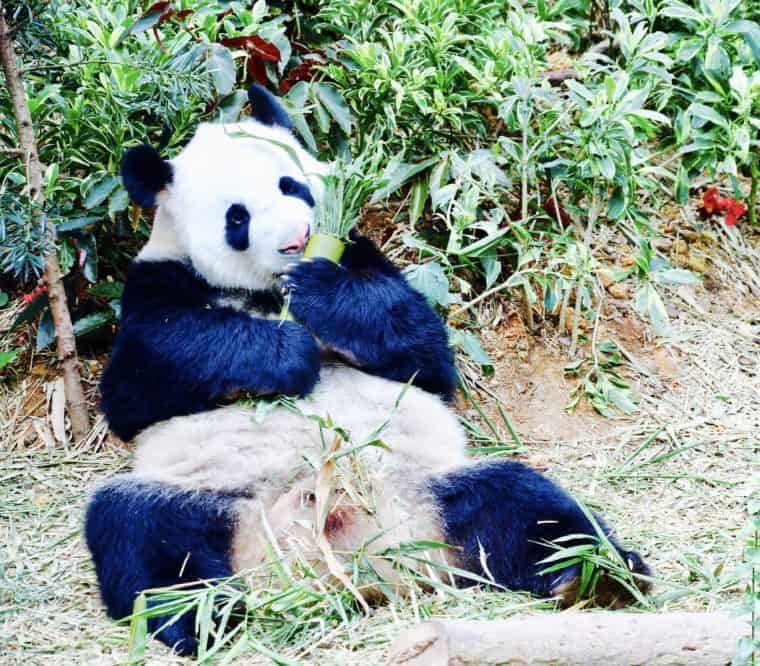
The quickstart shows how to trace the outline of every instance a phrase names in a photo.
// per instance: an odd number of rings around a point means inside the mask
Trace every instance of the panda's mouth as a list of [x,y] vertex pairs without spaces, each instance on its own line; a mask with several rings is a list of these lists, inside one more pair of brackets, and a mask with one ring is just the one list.
[[309,225],[307,225],[304,232],[297,238],[290,242],[286,245],[278,249],[278,253],[288,256],[301,254],[305,248],[310,235],[310,230]]
[[278,249],[278,252],[283,255],[292,255],[301,254],[303,251],[303,247],[296,245],[290,245],[285,247]]

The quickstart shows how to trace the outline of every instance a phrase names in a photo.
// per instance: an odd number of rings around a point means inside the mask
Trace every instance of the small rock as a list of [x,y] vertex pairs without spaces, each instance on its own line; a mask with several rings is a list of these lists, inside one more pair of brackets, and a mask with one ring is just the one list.
[[658,349],[653,354],[653,359],[660,375],[664,377],[671,378],[678,375],[678,367],[666,349]]
[[612,297],[618,299],[626,299],[628,296],[628,290],[627,286],[623,283],[618,282],[611,284],[607,287],[607,290]]
[[608,289],[610,285],[614,284],[615,280],[612,272],[608,269],[600,269],[597,273],[599,279],[602,285],[606,289]]
[[631,255],[624,255],[620,257],[620,263],[624,268],[628,268],[634,265],[636,259]]
[[693,251],[689,253],[687,263],[688,268],[698,273],[705,273],[707,269],[706,259],[703,254],[698,254]]
[[655,248],[661,251],[665,251],[670,250],[673,245],[673,241],[668,238],[659,238],[654,240],[653,244]]
[[686,255],[688,251],[688,245],[684,239],[678,238],[673,244],[673,250],[676,254],[681,255]]

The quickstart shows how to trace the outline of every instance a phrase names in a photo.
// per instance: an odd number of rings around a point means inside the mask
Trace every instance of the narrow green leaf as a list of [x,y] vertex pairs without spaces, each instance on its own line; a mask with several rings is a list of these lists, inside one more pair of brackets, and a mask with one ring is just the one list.
[[699,276],[695,273],[689,270],[675,268],[677,269],[669,269],[658,271],[655,275],[658,281],[664,284],[675,285],[691,285],[698,284],[700,280]]
[[113,311],[101,311],[83,317],[74,322],[73,326],[75,335],[80,336],[94,331],[112,321],[113,317]]
[[130,663],[139,663],[143,662],[146,654],[148,631],[148,619],[144,614],[147,608],[147,603],[145,594],[141,593],[135,600],[133,607],[133,613],[130,624],[130,630],[128,646],[129,659]]
[[107,198],[120,182],[119,176],[107,175],[90,188],[84,201],[84,208],[91,209],[101,204]]
[[699,103],[693,103],[690,108],[692,115],[725,128],[728,128],[728,121],[719,113],[710,107]]
[[682,205],[688,204],[690,186],[690,182],[688,172],[683,163],[679,168],[676,178],[675,198],[678,203]]
[[48,295],[45,293],[32,301],[15,319],[11,325],[9,331],[14,331],[20,326],[31,321],[49,305]]
[[97,215],[89,215],[74,218],[58,224],[56,228],[58,232],[67,232],[82,229],[101,220],[101,216]]
[[35,343],[37,353],[47,348],[55,339],[55,329],[54,324],[50,310],[48,308],[43,314],[38,325],[36,341]]
[[408,212],[410,225],[413,229],[416,224],[422,217],[428,194],[428,186],[427,179],[421,178],[414,183],[411,189]]

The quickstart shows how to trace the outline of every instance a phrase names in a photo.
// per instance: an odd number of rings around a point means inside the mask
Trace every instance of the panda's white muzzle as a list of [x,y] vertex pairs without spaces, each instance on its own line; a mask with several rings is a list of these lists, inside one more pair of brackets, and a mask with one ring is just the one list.
[[298,237],[289,241],[283,246],[277,249],[279,253],[285,255],[290,255],[301,254],[305,248],[310,235],[310,225],[306,224],[304,229]]

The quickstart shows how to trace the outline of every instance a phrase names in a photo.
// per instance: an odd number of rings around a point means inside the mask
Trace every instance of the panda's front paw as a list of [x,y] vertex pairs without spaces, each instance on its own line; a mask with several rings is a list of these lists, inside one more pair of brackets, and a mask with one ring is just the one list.
[[279,353],[275,370],[276,384],[275,392],[284,394],[304,396],[312,391],[319,378],[320,364],[320,358],[318,345],[312,334],[303,327],[292,322],[286,321],[280,324],[282,338],[280,342]]
[[340,301],[342,286],[350,277],[345,268],[325,258],[309,258],[292,265],[281,278],[282,290],[288,300],[290,311],[297,320],[319,335],[323,322],[330,319],[329,314],[335,304]]

